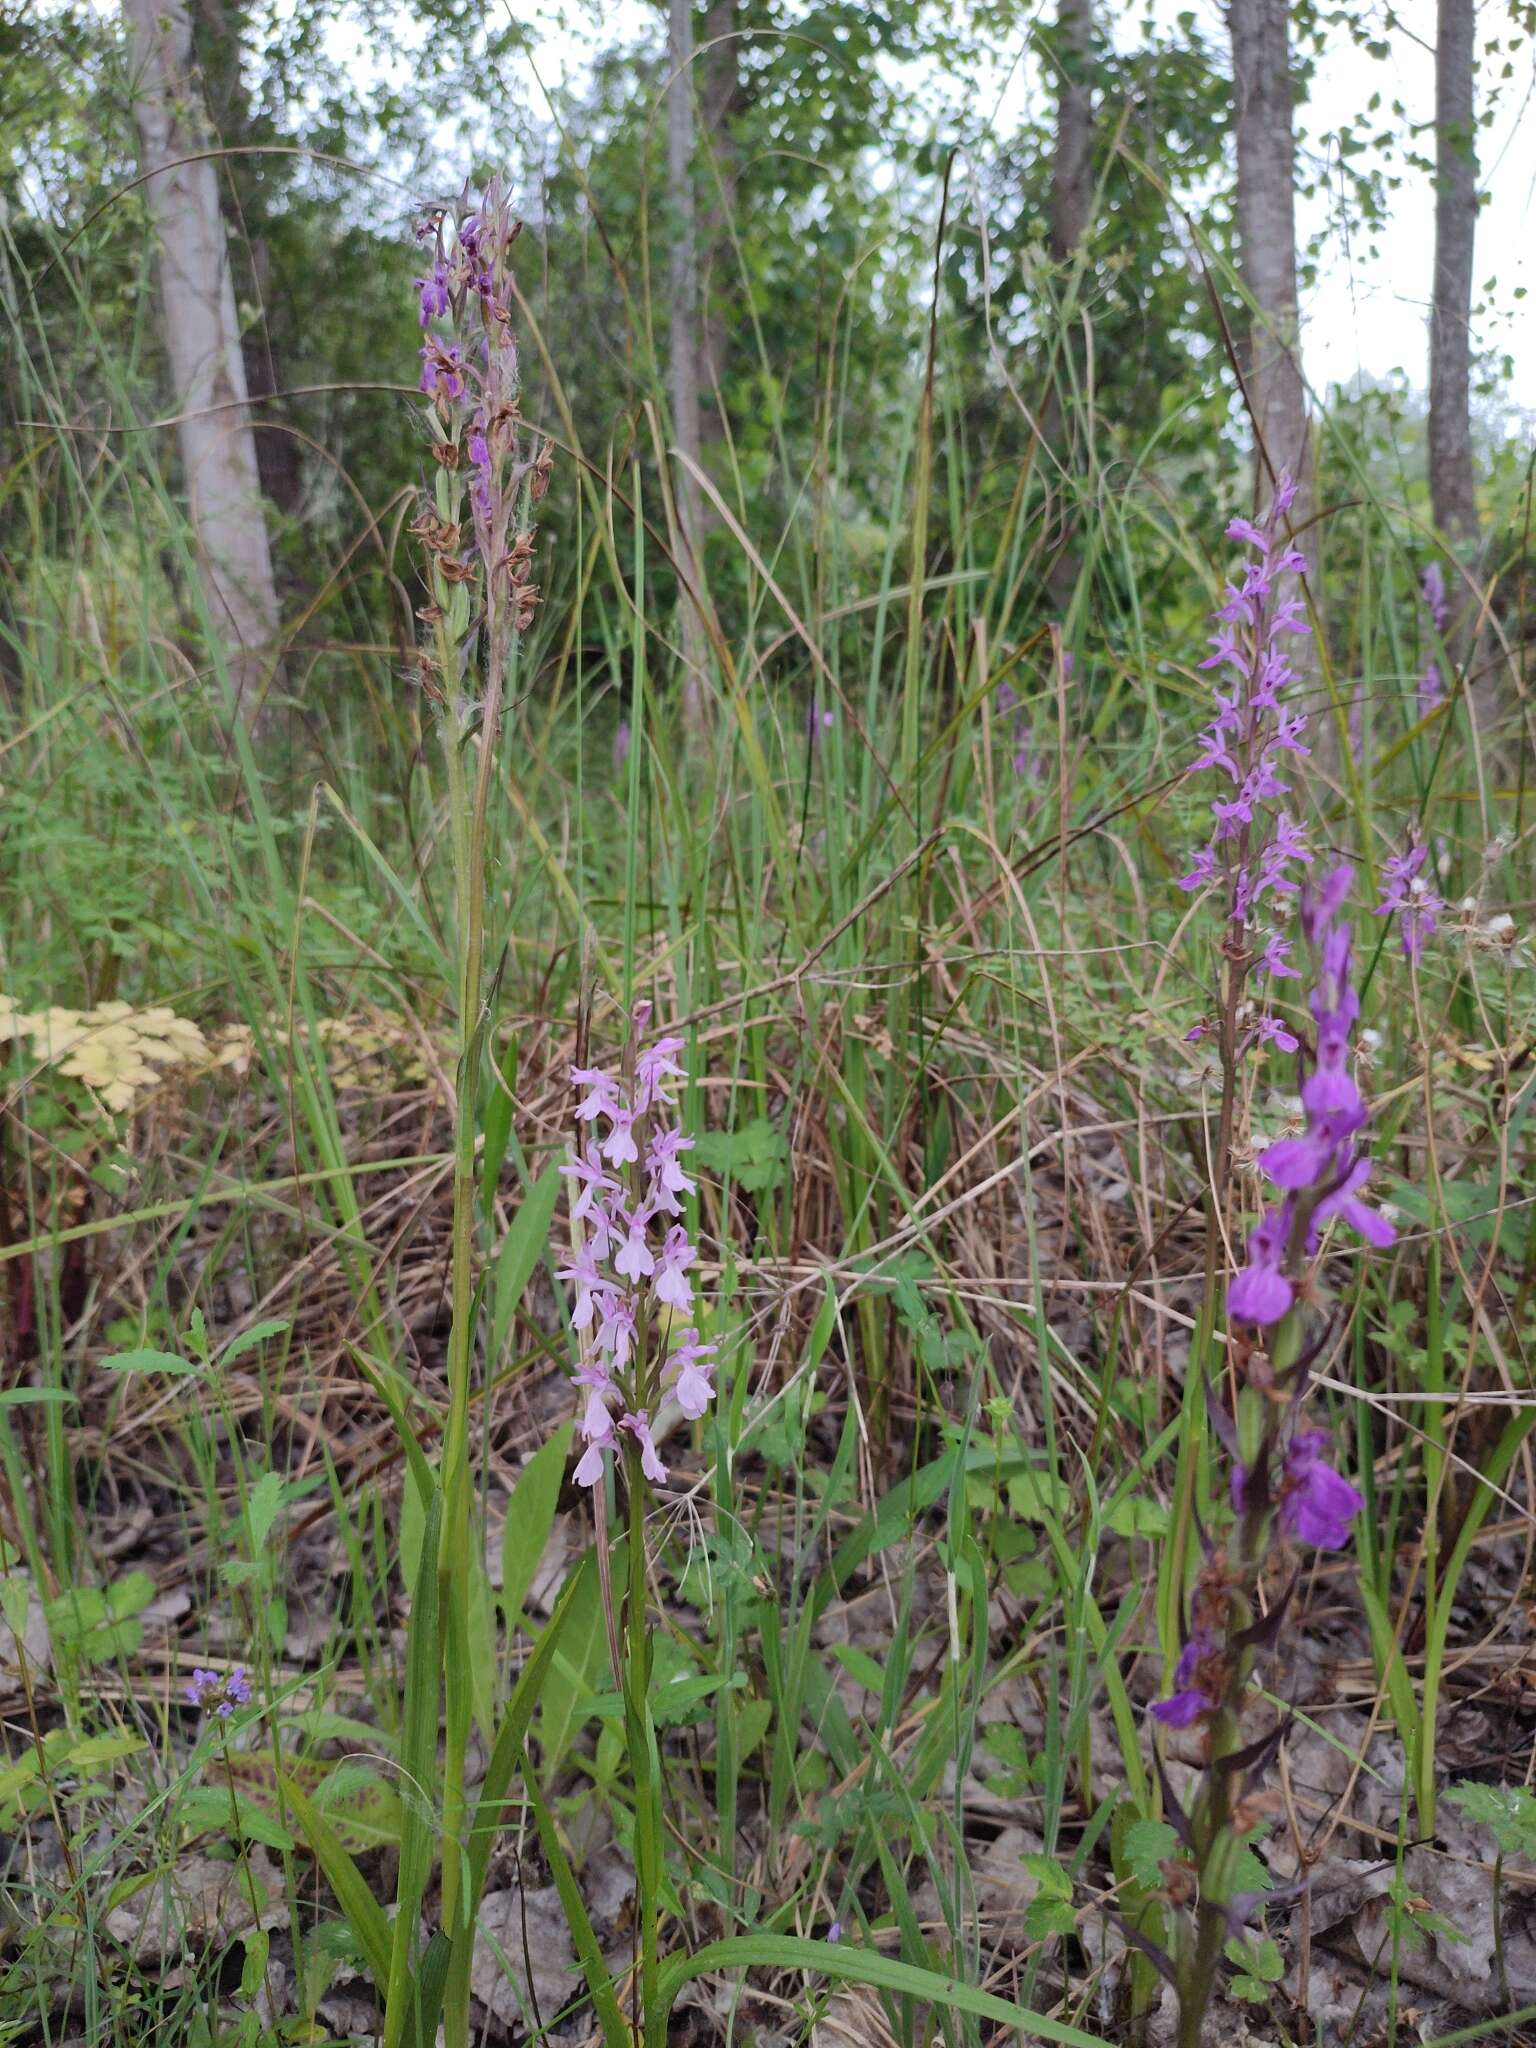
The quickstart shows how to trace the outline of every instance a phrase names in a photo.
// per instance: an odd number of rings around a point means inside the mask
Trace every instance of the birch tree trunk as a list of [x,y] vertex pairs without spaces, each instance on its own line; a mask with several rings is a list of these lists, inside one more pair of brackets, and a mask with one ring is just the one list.
[[1300,368],[1294,201],[1294,152],[1287,0],[1229,0],[1229,20],[1234,68],[1237,207],[1242,276],[1252,302],[1247,371],[1256,442],[1257,496],[1267,498],[1275,476],[1288,471],[1299,486],[1292,524],[1301,525],[1312,511],[1312,461],[1305,389]]
[[[1058,0],[1056,31],[1050,49],[1055,71],[1056,129],[1049,202],[1048,246],[1052,258],[1069,281],[1074,275],[1068,268],[1089,230],[1093,191],[1093,105],[1090,79],[1094,25],[1093,0]],[[1063,405],[1063,392],[1072,385],[1072,354],[1076,291],[1069,285],[1063,304],[1056,366],[1045,393],[1040,419],[1050,496],[1059,509],[1053,523],[1057,537],[1046,577],[1047,598],[1055,615],[1066,618],[1081,574],[1081,551],[1075,536],[1080,529],[1082,488],[1076,474],[1080,449],[1092,446],[1092,430],[1079,435],[1080,413]]]
[[1050,201],[1050,250],[1054,261],[1063,262],[1075,251],[1087,231],[1093,188],[1091,153],[1093,122],[1089,72],[1092,55],[1093,14],[1092,0],[1059,0],[1055,52],[1058,67],[1056,141]]
[[[669,274],[670,294],[670,390],[674,441],[679,454],[699,464],[703,450],[698,378],[702,339],[699,305],[698,233],[693,178],[694,133],[692,0],[669,0],[667,141],[668,191],[671,233]],[[685,669],[684,713],[692,724],[700,709],[700,669],[704,644],[696,606],[701,497],[696,481],[684,464],[678,463],[674,481],[680,579],[679,609]]]
[[1436,68],[1436,189],[1434,272],[1431,314],[1428,443],[1431,494],[1434,522],[1453,546],[1469,552],[1477,543],[1478,523],[1470,421],[1470,321],[1477,208],[1474,87],[1475,0],[1438,0]]
[[711,0],[704,15],[704,38],[696,64],[702,153],[707,160],[708,197],[700,236],[700,281],[701,351],[696,378],[706,439],[711,444],[724,438],[725,426],[722,388],[729,353],[730,327],[724,310],[736,269],[729,233],[740,169],[732,125],[741,108],[740,40],[737,31],[737,0]]
[[207,120],[193,61],[191,27],[184,0],[122,0],[130,47],[134,114],[147,199],[158,236],[157,265],[161,321],[172,373],[180,449],[201,574],[210,616],[227,644],[230,681],[238,704],[248,718],[258,709],[264,675],[274,658],[280,618],[265,523],[227,241],[214,160],[185,161],[210,146]]

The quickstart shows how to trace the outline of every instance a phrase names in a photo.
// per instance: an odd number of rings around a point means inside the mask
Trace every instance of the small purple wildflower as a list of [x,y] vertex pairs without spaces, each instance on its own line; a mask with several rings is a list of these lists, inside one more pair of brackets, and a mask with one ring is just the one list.
[[184,1697],[188,1705],[222,1720],[231,1719],[237,1707],[248,1704],[252,1696],[252,1689],[243,1666],[238,1665],[226,1674],[206,1667],[194,1667],[191,1679],[184,1688]]
[[841,1920],[834,1919],[830,1924],[826,1937],[829,1944],[835,1945],[841,1942],[843,1930]]
[[440,257],[434,262],[430,275],[414,280],[415,287],[420,295],[420,324],[425,329],[433,318],[447,317],[449,309],[449,277],[446,265]]
[[1341,1549],[1349,1540],[1349,1523],[1365,1506],[1363,1494],[1324,1460],[1330,1444],[1326,1430],[1315,1429],[1298,1432],[1288,1448],[1280,1494],[1280,1521],[1285,1530],[1300,1541],[1322,1549]]
[[1377,916],[1399,915],[1399,937],[1405,958],[1415,963],[1420,959],[1425,942],[1437,931],[1439,914],[1446,904],[1421,873],[1429,851],[1424,841],[1413,839],[1403,853],[1389,856],[1382,871],[1386,894],[1373,913]]

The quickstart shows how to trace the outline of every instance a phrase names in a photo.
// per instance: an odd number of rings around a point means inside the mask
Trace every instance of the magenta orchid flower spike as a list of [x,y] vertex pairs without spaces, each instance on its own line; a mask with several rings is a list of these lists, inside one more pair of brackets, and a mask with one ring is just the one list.
[[[1283,701],[1295,677],[1288,651],[1294,640],[1309,631],[1296,586],[1307,560],[1286,536],[1285,517],[1295,495],[1291,480],[1282,477],[1263,520],[1233,519],[1225,534],[1252,551],[1239,576],[1228,582],[1202,669],[1216,672],[1213,718],[1199,736],[1199,749],[1189,773],[1211,772],[1225,788],[1211,800],[1212,834],[1178,882],[1184,891],[1217,890],[1232,938],[1225,951],[1238,986],[1253,975],[1273,982],[1296,974],[1289,962],[1291,942],[1278,927],[1313,857],[1302,828],[1284,806],[1296,767],[1307,758],[1306,716]],[[1244,1045],[1288,1044],[1284,1027],[1262,1010],[1244,1029]]]
[[[1219,611],[1208,667],[1229,675],[1194,765],[1223,781],[1210,806],[1214,829],[1179,886],[1213,892],[1223,914],[1219,1030],[1223,1093],[1212,1190],[1217,1211],[1229,1192],[1242,1057],[1257,1045],[1296,1055],[1304,1128],[1267,1146],[1256,1161],[1273,1195],[1247,1236],[1244,1260],[1225,1285],[1227,1329],[1205,1383],[1207,1418],[1227,1460],[1227,1500],[1212,1502],[1196,1525],[1204,1554],[1164,1697],[1151,1704],[1151,1720],[1196,1772],[1185,1800],[1163,1775],[1164,1812],[1181,1844],[1169,1876],[1169,1950],[1149,1949],[1178,1995],[1180,2048],[1199,2041],[1228,1940],[1241,1928],[1254,1903],[1236,1882],[1239,1846],[1262,1812],[1261,1778],[1285,1737],[1286,1717],[1266,1708],[1253,1682],[1259,1660],[1276,1648],[1287,1606],[1303,1573],[1298,1551],[1345,1549],[1365,1496],[1335,1464],[1327,1431],[1302,1419],[1311,1366],[1328,1336],[1315,1267],[1327,1226],[1338,1223],[1376,1247],[1392,1243],[1393,1227],[1365,1198],[1371,1170],[1365,1103],[1355,1074],[1354,1033],[1360,1014],[1349,925],[1340,919],[1353,882],[1348,864],[1318,865],[1299,821],[1284,806],[1307,752],[1304,716],[1287,704],[1290,640],[1305,629],[1293,580],[1306,564],[1283,530],[1292,488],[1283,478],[1262,521],[1234,520],[1226,532],[1253,552]],[[1293,922],[1310,958],[1306,1021],[1294,1025],[1248,997],[1255,979],[1269,992],[1303,979]],[[1389,878],[1389,909],[1403,910],[1419,865],[1409,861]]]

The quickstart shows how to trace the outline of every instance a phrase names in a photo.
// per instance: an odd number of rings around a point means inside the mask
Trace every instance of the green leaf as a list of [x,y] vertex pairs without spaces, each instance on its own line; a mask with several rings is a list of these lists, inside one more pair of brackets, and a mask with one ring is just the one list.
[[525,1754],[523,1760],[523,1777],[532,1805],[541,1847],[555,1883],[587,1985],[608,2048],[627,2048],[633,2038],[620,2010],[608,1968],[566,1853]]
[[260,1322],[233,1338],[219,1355],[220,1365],[229,1365],[274,1337],[283,1334],[291,1327],[289,1319],[268,1319]]
[[366,1765],[346,1758],[314,1788],[314,1805],[334,1824],[339,1840],[361,1852],[367,1849],[398,1846],[401,1834],[403,1803],[395,1786]]
[[39,1760],[35,1750],[28,1750],[21,1755],[16,1763],[0,1771],[0,1802],[6,1802],[12,1799],[38,1776]]
[[1023,2038],[1063,2044],[1063,2048],[1113,2048],[1108,2041],[1069,2024],[1022,2007],[954,1979],[863,1949],[790,1936],[756,1934],[726,1938],[668,1958],[662,1965],[656,2012],[646,2014],[646,2048],[665,2048],[667,2018],[682,1986],[692,1979],[719,1971],[758,1967],[809,1972],[837,1982],[862,1984],[911,1996],[932,2005],[1002,2023]]
[[239,1994],[246,1999],[255,1999],[263,1988],[267,1969],[270,1936],[265,1930],[251,1929],[242,1935],[243,1955]]
[[396,1883],[396,1908],[387,1981],[384,2038],[385,2048],[399,2048],[413,2004],[410,1982],[411,1961],[420,1930],[421,1907],[431,1870],[437,1763],[441,1661],[438,1558],[443,1508],[442,1492],[435,1488],[427,1508],[409,1621],[401,1759],[403,1783],[406,1787]]
[[271,1815],[251,1801],[224,1788],[208,1785],[190,1788],[177,1803],[176,1816],[179,1823],[197,1832],[228,1834],[235,1829],[244,1838],[283,1853],[290,1853],[295,1845],[292,1835]]
[[831,1649],[834,1657],[865,1691],[874,1695],[877,1699],[881,1697],[885,1683],[885,1673],[869,1652],[853,1644],[834,1644]]
[[1071,1505],[1070,1490],[1064,1481],[1050,1474],[1035,1470],[1027,1470],[1011,1475],[1006,1484],[1008,1505],[1012,1513],[1027,1520],[1045,1520],[1062,1515]]
[[[558,1768],[579,1725],[578,1709],[595,1690],[594,1680],[608,1669],[608,1653],[599,1582],[595,1571],[581,1576],[575,1611],[553,1655],[541,1691],[539,1723],[543,1770],[547,1776]],[[621,1549],[615,1546],[614,1573],[618,1578]]]
[[90,1663],[111,1661],[137,1648],[143,1631],[135,1617],[155,1597],[155,1582],[145,1571],[133,1571],[106,1588],[75,1588],[46,1604],[45,1613],[54,1645],[73,1652]]
[[334,1896],[356,1935],[375,1985],[381,1993],[388,1984],[392,1936],[389,1921],[367,1886],[353,1858],[340,1843],[328,1822],[290,1778],[283,1776],[282,1792],[330,1885]]
[[519,1059],[519,1041],[515,1035],[508,1039],[499,1068],[500,1079],[491,1081],[484,1120],[480,1188],[482,1212],[488,1222],[492,1217],[494,1200],[505,1158],[512,1126],[515,1090]]
[[758,1117],[732,1132],[699,1132],[695,1140],[695,1158],[699,1164],[723,1179],[731,1179],[746,1192],[767,1192],[783,1184],[789,1156],[786,1138],[766,1117]]
[[1161,1503],[1136,1495],[1119,1499],[1111,1507],[1105,1517],[1106,1527],[1125,1538],[1157,1538],[1166,1534],[1169,1527],[1168,1510]]
[[1469,1823],[1488,1827],[1502,1855],[1528,1857],[1536,1853],[1536,1796],[1519,1786],[1496,1786],[1475,1782],[1464,1782],[1448,1789],[1443,1795],[1445,1802],[1460,1809]]
[[510,1224],[496,1257],[492,1294],[492,1361],[500,1362],[511,1331],[513,1319],[528,1281],[549,1241],[552,1218],[562,1182],[558,1166],[552,1163],[531,1187]]
[[501,1602],[509,1631],[514,1626],[549,1542],[575,1425],[567,1422],[539,1449],[520,1473],[507,1506],[501,1542],[502,1579]]
[[755,1753],[764,1739],[772,1719],[773,1708],[770,1699],[745,1699],[735,1709],[736,1746],[738,1758],[743,1762]]
[[130,1734],[114,1734],[86,1738],[71,1748],[66,1757],[67,1764],[78,1772],[85,1773],[95,1771],[103,1765],[140,1752],[148,1746],[142,1738]]
[[75,1404],[78,1397],[65,1389],[49,1387],[15,1387],[0,1392],[0,1408],[52,1404],[56,1405]]
[[1124,1858],[1127,1867],[1138,1884],[1150,1892],[1160,1889],[1163,1883],[1161,1864],[1177,1852],[1179,1836],[1168,1822],[1140,1818],[1127,1828],[1124,1840]]
[[1027,1873],[1035,1878],[1042,1897],[1071,1898],[1072,1882],[1069,1874],[1055,1858],[1037,1853],[1025,1853],[1019,1860]]
[[1048,1897],[1042,1893],[1027,1905],[1023,1918],[1023,1931],[1029,1940],[1041,1940],[1056,1936],[1070,1935],[1076,1932],[1077,1917],[1068,1899]]
[[145,1348],[132,1350],[106,1357],[100,1362],[105,1369],[121,1373],[162,1372],[170,1375],[195,1376],[203,1372],[203,1367],[174,1354],[161,1350]]
[[[585,1611],[587,1587],[596,1587],[596,1561],[589,1551],[568,1579],[512,1691],[487,1764],[472,1822],[467,1852],[468,1874],[463,1910],[470,1933],[454,1941],[447,1974],[460,2004],[467,1993],[472,1951],[472,1936],[495,1842],[504,1824],[508,1791],[515,1771],[526,1754],[524,1746],[532,1715],[541,1698],[560,1643],[576,1615]],[[436,2008],[426,2009],[425,1994],[418,2015],[420,2032],[428,2042],[436,2038]]]
[[352,1741],[393,1756],[396,1752],[396,1744],[390,1735],[366,1721],[327,1709],[312,1708],[284,1717],[290,1725],[317,1742],[331,1740]]
[[[1232,1937],[1225,1945],[1225,1953],[1229,1961],[1257,1981],[1261,1987],[1280,1983],[1285,1973],[1284,1959],[1277,1943],[1268,1935],[1252,1934],[1245,1937]],[[1266,1995],[1261,1988],[1260,1996]]]
[[269,1472],[262,1475],[251,1489],[247,1498],[246,1515],[247,1533],[252,1553],[260,1556],[283,1505],[285,1482],[280,1474]]

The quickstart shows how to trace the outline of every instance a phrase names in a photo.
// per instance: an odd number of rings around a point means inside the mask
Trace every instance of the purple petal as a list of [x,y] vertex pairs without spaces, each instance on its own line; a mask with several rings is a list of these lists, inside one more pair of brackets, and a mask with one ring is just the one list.
[[1178,1728],[1188,1727],[1197,1720],[1215,1711],[1216,1703],[1208,1694],[1197,1688],[1189,1688],[1153,1704],[1150,1711],[1152,1715],[1167,1726]]
[[1230,1317],[1266,1326],[1278,1322],[1289,1312],[1294,1300],[1294,1290],[1291,1283],[1273,1267],[1256,1265],[1244,1268],[1235,1275],[1228,1287],[1227,1308]]

